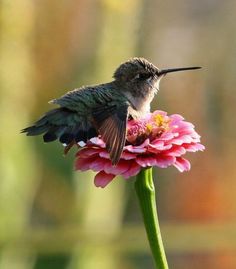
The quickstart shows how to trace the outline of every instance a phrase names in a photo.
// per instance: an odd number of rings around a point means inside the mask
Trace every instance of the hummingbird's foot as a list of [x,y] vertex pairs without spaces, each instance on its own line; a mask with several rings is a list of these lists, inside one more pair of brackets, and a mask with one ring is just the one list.
[[67,145],[65,146],[64,151],[64,155],[68,155],[67,154],[73,146],[74,145],[77,143],[73,140],[74,141],[72,141]]

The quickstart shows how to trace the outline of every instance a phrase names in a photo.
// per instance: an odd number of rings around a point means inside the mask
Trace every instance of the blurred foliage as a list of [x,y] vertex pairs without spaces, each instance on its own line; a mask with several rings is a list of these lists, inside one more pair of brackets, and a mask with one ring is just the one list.
[[119,177],[105,189],[96,189],[93,184],[93,173],[73,173],[74,151],[64,158],[59,143],[43,144],[41,137],[31,138],[19,134],[20,129],[30,124],[49,108],[48,101],[82,85],[99,83],[109,81],[116,66],[133,56],[143,56],[160,67],[177,67],[193,65],[204,66],[202,71],[170,75],[161,82],[161,90],[152,105],[153,109],[161,109],[173,113],[180,113],[188,120],[195,123],[197,131],[201,134],[207,151],[190,156],[193,169],[188,173],[180,174],[175,169],[155,170],[161,226],[171,268],[192,269],[208,268],[221,269],[236,269],[236,207],[235,200],[236,190],[235,143],[236,128],[232,117],[234,113],[236,100],[234,90],[235,84],[236,46],[235,1],[192,1],[182,0],[178,1],[130,0],[124,2],[115,0],[37,1],[24,0],[18,1],[1,0],[0,5],[0,109],[1,119],[0,142],[0,269],[36,269],[131,268],[152,268],[152,262],[133,187],[133,180],[125,181]]

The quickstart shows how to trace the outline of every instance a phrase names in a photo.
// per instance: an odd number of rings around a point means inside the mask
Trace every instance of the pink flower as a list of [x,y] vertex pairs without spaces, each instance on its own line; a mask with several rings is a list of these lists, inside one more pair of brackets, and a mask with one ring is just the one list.
[[146,167],[155,166],[163,168],[173,165],[181,172],[190,170],[190,162],[186,159],[182,157],[186,152],[190,152],[203,151],[205,147],[200,142],[200,137],[194,129],[194,125],[185,121],[183,117],[177,114],[168,116],[166,112],[160,111],[147,114],[143,119],[129,121],[127,125],[126,145],[125,146],[119,162],[116,166],[112,166],[109,156],[104,143],[99,137],[93,138],[83,147],[77,152],[75,166],[76,170],[85,171],[91,169],[97,173],[95,177],[95,185],[98,187],[104,187],[113,180],[115,176],[120,175],[126,179],[139,173],[142,168]]

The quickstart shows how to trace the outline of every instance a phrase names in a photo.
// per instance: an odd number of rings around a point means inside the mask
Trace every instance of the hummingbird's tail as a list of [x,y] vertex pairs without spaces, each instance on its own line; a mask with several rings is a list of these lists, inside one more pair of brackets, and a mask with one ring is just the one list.
[[43,138],[44,142],[50,142],[54,141],[58,139],[65,146],[72,145],[81,141],[85,142],[89,139],[97,136],[96,130],[92,127],[87,118],[82,117],[75,112],[66,108],[61,107],[49,111],[31,126],[24,129],[20,131],[28,136],[34,136],[43,134]]

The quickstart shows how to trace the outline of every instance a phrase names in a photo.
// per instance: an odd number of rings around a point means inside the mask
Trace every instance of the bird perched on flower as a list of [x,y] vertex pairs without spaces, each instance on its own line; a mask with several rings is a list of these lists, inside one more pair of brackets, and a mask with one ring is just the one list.
[[90,139],[99,135],[105,143],[113,165],[116,165],[119,161],[125,144],[126,138],[127,121],[129,118],[138,119],[150,111],[150,104],[159,89],[159,83],[162,77],[168,73],[172,72],[196,69],[201,67],[194,67],[163,69],[161,70],[144,58],[134,58],[121,64],[116,70],[113,76],[114,80],[108,83],[92,86],[82,87],[69,92],[57,99],[50,101],[50,103],[60,106],[49,111],[31,126],[21,130],[30,136],[43,134],[43,138],[45,142],[50,142],[58,139],[65,147],[65,153],[74,145],[82,141],[86,142]]

